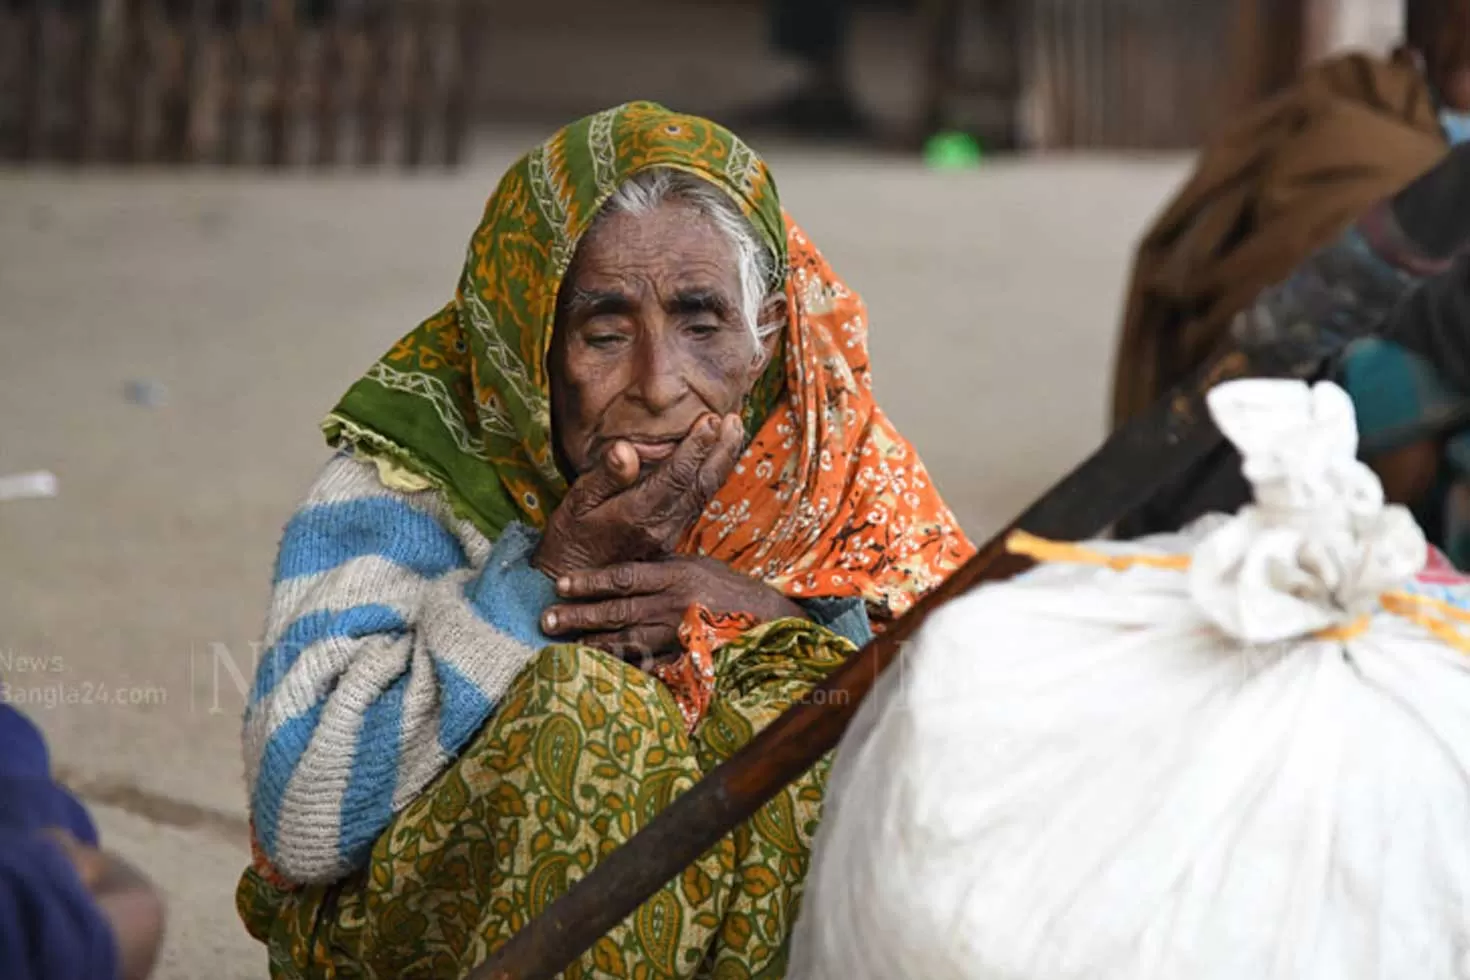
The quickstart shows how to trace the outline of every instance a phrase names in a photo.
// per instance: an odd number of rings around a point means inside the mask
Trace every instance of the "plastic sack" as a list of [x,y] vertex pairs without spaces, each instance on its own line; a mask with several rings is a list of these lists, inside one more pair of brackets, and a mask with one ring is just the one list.
[[1462,650],[1469,627],[1414,584],[1428,554],[1423,536],[1404,509],[1385,505],[1378,479],[1357,460],[1353,405],[1336,386],[1250,380],[1213,390],[1209,409],[1241,454],[1256,502],[1234,516],[1211,516],[1173,536],[1052,548],[1051,560],[1016,580],[979,589],[939,609],[866,700],[839,747],[792,948],[789,976],[800,979],[1148,980],[1470,980],[1470,658]]

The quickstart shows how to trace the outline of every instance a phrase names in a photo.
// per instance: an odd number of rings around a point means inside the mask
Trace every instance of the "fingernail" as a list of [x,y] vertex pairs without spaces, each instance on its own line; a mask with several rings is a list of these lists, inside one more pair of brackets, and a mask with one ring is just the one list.
[[571,588],[571,580],[567,577],[559,577],[556,582],[556,587],[559,593],[567,593]]
[[543,617],[544,631],[549,633],[555,630],[557,626],[557,616],[553,613],[548,613]]

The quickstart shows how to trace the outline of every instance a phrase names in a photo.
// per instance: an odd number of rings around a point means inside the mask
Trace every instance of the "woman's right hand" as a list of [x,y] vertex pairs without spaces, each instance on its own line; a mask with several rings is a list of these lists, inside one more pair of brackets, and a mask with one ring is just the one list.
[[657,560],[673,554],[679,540],[726,481],[743,448],[744,432],[738,415],[721,418],[712,414],[698,420],[673,454],[642,481],[637,453],[629,443],[614,442],[595,468],[579,478],[552,515],[531,563],[554,579],[576,570],[598,568],[617,563]]

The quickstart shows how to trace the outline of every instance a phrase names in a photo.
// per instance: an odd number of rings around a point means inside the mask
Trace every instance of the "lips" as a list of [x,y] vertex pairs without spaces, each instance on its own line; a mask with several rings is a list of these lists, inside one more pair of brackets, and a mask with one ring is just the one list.
[[641,462],[645,463],[664,460],[673,454],[679,445],[678,441],[668,440],[661,440],[653,441],[637,439],[626,439],[638,455]]

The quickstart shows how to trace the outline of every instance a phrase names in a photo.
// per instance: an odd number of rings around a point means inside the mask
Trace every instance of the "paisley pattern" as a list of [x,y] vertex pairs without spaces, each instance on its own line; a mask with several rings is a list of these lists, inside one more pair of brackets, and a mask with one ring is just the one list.
[[[518,678],[502,707],[457,763],[401,814],[377,844],[367,870],[335,887],[282,891],[254,871],[247,872],[236,895],[240,913],[253,935],[270,946],[272,978],[456,978],[483,960],[683,792],[826,677],[852,650],[851,644],[814,625],[786,620],[747,631],[714,651],[714,695],[692,735],[663,683],[599,651],[568,646],[550,647]],[[740,978],[781,976],[819,814],[828,765],[825,760],[777,796],[602,939],[563,975],[568,978]]]

